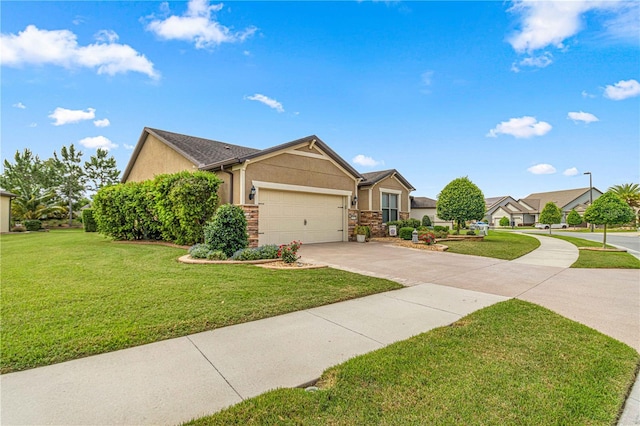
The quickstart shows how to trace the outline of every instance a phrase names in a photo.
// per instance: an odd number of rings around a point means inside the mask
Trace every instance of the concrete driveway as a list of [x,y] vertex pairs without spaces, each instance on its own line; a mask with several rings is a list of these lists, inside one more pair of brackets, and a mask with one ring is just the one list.
[[640,351],[640,270],[594,269],[572,269],[564,267],[522,264],[517,262],[440,252],[403,248],[380,242],[370,242],[365,244],[349,243],[331,243],[302,246],[300,253],[305,261],[327,264],[333,267],[372,276],[387,278],[409,286],[425,283],[431,283],[509,297],[515,297],[544,306],[564,316],[589,326],[621,341]]

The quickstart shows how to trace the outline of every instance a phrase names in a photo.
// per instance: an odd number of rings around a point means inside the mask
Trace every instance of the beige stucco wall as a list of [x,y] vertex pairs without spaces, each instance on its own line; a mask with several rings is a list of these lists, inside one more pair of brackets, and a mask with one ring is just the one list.
[[[270,182],[282,184],[350,191],[354,191],[354,179],[331,161],[326,159],[315,158],[287,153],[283,153],[266,159],[246,164],[244,190],[244,204],[251,204],[255,201],[248,199],[249,193],[254,181]],[[234,193],[234,203],[238,204],[239,196],[240,178],[234,184],[234,192],[237,192],[237,197]]]
[[368,210],[370,204],[371,206],[371,210],[376,211],[381,210],[381,190],[388,189],[395,191],[401,191],[399,199],[399,211],[406,212],[410,211],[409,191],[397,180],[395,176],[389,176],[374,185],[371,191],[371,205],[369,202],[369,187],[364,187],[359,190],[359,201],[361,196],[363,201],[366,199],[366,204],[361,202],[358,203],[361,210]]
[[196,171],[197,167],[188,160],[168,146],[160,141],[152,135],[148,135],[127,178],[127,182],[132,181],[142,181],[150,179],[157,175],[175,173],[182,171]]
[[10,228],[10,207],[11,201],[10,203],[11,198],[7,196],[2,195],[0,198],[0,233],[4,233],[9,232]]

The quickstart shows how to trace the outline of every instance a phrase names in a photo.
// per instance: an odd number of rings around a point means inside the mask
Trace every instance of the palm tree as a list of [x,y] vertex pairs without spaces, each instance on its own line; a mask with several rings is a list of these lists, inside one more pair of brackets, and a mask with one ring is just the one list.
[[615,194],[628,204],[631,207],[635,209],[640,208],[640,185],[635,183],[628,183],[630,184],[614,185],[608,189]]
[[60,206],[56,205],[54,200],[55,196],[55,192],[51,191],[43,195],[39,194],[21,194],[13,200],[11,205],[12,215],[13,218],[18,220],[45,219],[50,215],[61,210]]

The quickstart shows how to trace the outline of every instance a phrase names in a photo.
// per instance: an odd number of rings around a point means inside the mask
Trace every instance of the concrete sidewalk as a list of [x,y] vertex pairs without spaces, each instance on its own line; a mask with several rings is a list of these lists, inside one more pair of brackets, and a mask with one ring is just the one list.
[[1,404],[0,424],[5,425],[128,425],[175,424],[218,411],[228,406],[277,387],[295,387],[317,379],[325,369],[360,354],[366,353],[431,329],[449,324],[474,311],[508,298],[431,284],[421,284],[416,286],[225,328],[49,366],[0,376]]
[[546,237],[533,234],[525,234],[531,237],[538,239],[541,244],[539,248],[523,256],[512,261],[513,263],[520,264],[559,267],[567,268],[577,261],[579,255],[579,251],[577,247],[571,243],[557,238]]

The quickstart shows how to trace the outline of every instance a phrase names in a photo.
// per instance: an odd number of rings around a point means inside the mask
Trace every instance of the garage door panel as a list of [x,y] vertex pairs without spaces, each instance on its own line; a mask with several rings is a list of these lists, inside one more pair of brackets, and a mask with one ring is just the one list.
[[342,241],[344,233],[344,206],[345,200],[343,196],[262,189],[259,193],[259,244],[284,244],[296,239],[306,243],[312,243]]

